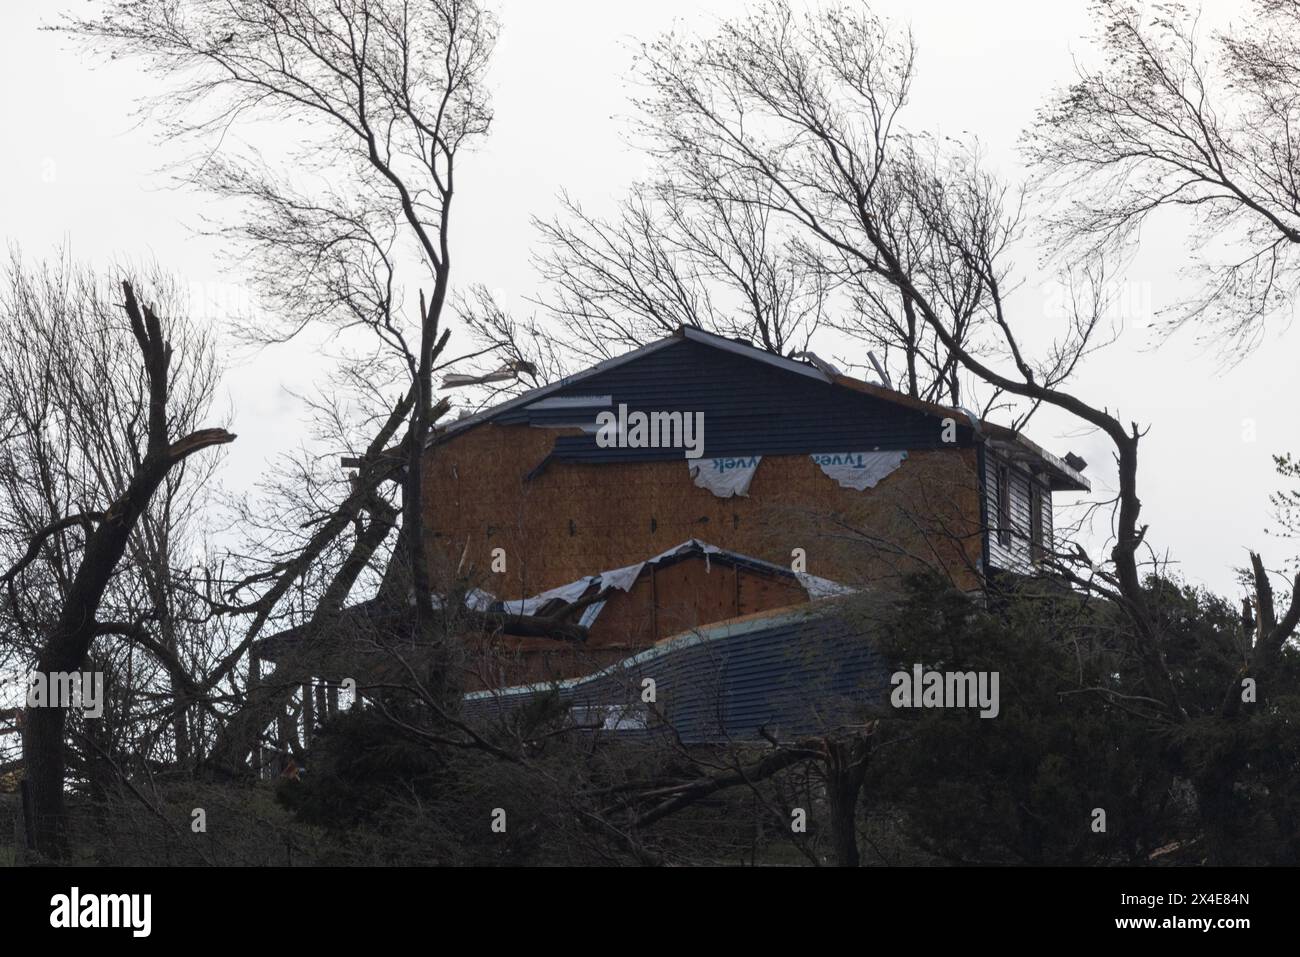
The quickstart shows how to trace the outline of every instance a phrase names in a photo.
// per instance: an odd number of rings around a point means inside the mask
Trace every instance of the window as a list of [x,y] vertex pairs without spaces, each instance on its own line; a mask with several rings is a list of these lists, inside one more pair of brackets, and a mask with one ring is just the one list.
[[997,469],[997,537],[999,545],[1010,548],[1012,538],[1011,525],[1011,504],[1010,469],[1008,465],[999,465]]
[[1035,482],[1031,481],[1030,492],[1030,523],[1031,561],[1035,563],[1042,562],[1044,555],[1044,526],[1043,519],[1044,497],[1042,488]]

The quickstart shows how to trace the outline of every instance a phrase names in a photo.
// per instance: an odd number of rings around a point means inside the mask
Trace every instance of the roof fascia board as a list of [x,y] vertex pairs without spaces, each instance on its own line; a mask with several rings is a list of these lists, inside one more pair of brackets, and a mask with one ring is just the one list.
[[[959,422],[970,419],[970,415],[962,410],[914,397],[896,390],[841,374],[832,378],[833,384],[867,395],[930,415],[940,419],[951,418]],[[979,420],[971,423],[974,431],[978,432]]]
[[593,396],[579,396],[563,397],[559,396],[541,399],[528,404],[528,408],[537,411],[574,408],[605,408],[611,405],[614,397],[610,395],[595,395]]
[[1002,444],[1015,448],[1040,462],[1062,482],[1062,490],[1091,491],[1090,482],[1079,472],[1020,433],[992,423],[983,423],[990,432],[989,443],[995,450]]

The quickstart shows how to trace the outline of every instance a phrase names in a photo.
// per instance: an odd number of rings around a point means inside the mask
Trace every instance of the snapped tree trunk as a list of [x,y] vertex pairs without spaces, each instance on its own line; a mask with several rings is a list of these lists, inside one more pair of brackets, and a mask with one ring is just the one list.
[[[142,513],[171,468],[195,452],[234,440],[235,436],[221,429],[202,429],[169,443],[167,419],[168,372],[171,356],[171,345],[164,339],[161,322],[148,306],[139,307],[129,283],[124,282],[125,308],[144,360],[149,392],[149,417],[147,450],[126,489],[88,531],[80,565],[65,596],[57,621],[38,658],[37,671],[46,676],[81,671],[99,624],[96,619],[102,597]],[[49,706],[29,709],[23,735],[23,751],[37,850],[48,857],[61,858],[66,850],[66,810],[64,795],[66,709],[61,702],[49,702]]]
[[856,810],[869,762],[872,739],[868,736],[859,736],[847,741],[828,741],[825,765],[827,795],[829,811],[832,854],[836,867],[856,867],[860,865],[856,828]]

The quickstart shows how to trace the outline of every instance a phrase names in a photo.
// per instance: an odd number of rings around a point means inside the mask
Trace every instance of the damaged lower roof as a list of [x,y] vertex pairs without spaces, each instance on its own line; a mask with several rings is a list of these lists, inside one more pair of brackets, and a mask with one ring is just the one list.
[[853,590],[842,584],[729,550],[692,538],[643,561],[581,578],[526,599],[493,603],[488,609],[523,615],[554,614],[557,608],[581,601],[588,602],[579,623],[588,627],[595,619],[604,603],[593,600],[614,590],[629,591],[639,579],[645,570],[653,566],[663,567],[693,557],[700,557],[726,565],[740,567],[797,580],[812,599],[849,593]]
[[[640,562],[590,575],[524,599],[502,600],[482,589],[472,587],[460,600],[466,612],[499,617],[503,623],[516,622],[568,621],[585,633],[603,609],[605,597],[614,591],[630,591],[645,572],[652,567],[663,567],[694,557],[795,580],[804,588],[810,600],[851,594],[853,589],[833,581],[720,547],[693,538]],[[391,628],[405,613],[402,609],[374,598],[342,609],[334,626],[335,631],[367,633]],[[273,662],[285,649],[301,642],[310,632],[309,625],[299,625],[254,642],[259,656]],[[434,607],[449,614],[444,596],[434,595]],[[575,620],[565,610],[578,605],[583,613]],[[527,634],[505,625],[502,630],[507,634]]]
[[[889,666],[852,613],[841,601],[828,600],[762,612],[690,629],[597,672],[578,678],[469,693],[463,697],[462,714],[468,721],[499,721],[542,696],[556,696],[572,726],[634,737],[667,733],[682,744],[703,744],[825,734],[837,728],[858,725],[883,706],[889,683]],[[645,705],[642,694],[646,678],[653,678],[660,700],[653,706]]]

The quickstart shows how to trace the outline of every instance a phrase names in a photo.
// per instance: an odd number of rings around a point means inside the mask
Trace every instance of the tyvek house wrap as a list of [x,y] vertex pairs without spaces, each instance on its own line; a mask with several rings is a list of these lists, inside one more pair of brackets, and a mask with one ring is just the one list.
[[689,472],[696,486],[708,489],[718,497],[727,498],[737,495],[746,496],[754,475],[762,456],[755,455],[741,458],[716,458],[688,461]]
[[826,475],[842,486],[860,491],[874,486],[899,467],[909,454],[905,451],[871,451],[866,452],[832,453],[815,453],[810,456]]
[[[908,452],[899,450],[832,453],[815,453],[810,456],[826,475],[842,486],[860,491],[873,487],[898,468],[907,457]],[[762,456],[701,459],[688,463],[690,474],[696,486],[708,489],[719,497],[746,496]]]

